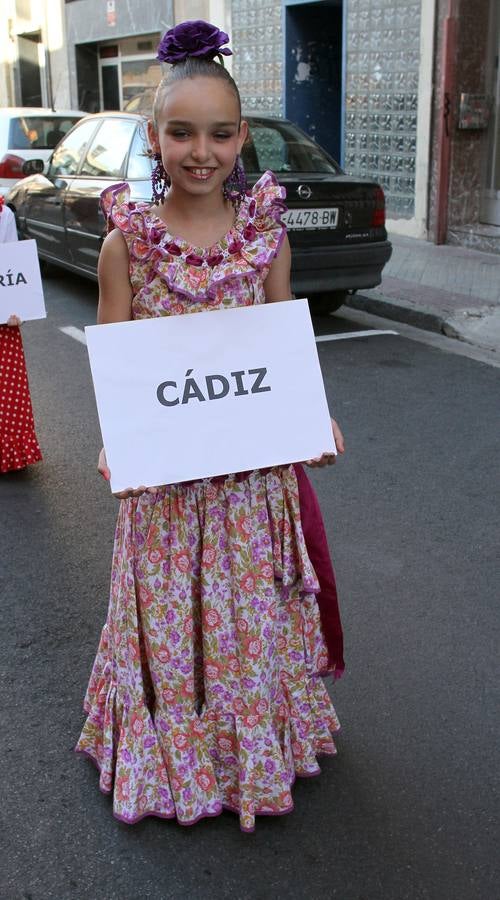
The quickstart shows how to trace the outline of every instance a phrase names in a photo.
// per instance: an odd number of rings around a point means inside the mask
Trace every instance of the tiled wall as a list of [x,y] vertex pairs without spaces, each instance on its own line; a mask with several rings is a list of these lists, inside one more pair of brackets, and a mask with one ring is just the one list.
[[350,0],[347,7],[347,58],[345,168],[349,174],[375,178],[385,189],[388,215],[393,218],[412,218],[415,208],[415,174],[420,42],[420,18],[421,4],[415,0]]
[[232,0],[231,4],[233,64],[233,75],[239,88],[244,110],[251,111],[261,111],[277,115],[283,115],[282,79],[283,75],[283,41],[280,0]]

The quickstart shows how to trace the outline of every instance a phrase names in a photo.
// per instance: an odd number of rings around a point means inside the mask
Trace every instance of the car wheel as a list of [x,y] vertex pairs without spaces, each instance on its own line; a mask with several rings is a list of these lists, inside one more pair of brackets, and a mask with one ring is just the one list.
[[309,304],[312,315],[327,315],[338,310],[343,305],[348,294],[348,291],[334,290],[335,291],[317,293],[312,295],[309,299]]

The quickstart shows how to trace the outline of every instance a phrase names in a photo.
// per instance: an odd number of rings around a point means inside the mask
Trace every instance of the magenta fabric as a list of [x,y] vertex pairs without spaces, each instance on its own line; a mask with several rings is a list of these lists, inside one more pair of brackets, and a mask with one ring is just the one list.
[[322,628],[328,652],[328,666],[335,678],[340,678],[345,669],[343,645],[343,632],[340,615],[334,570],[331,560],[322,514],[316,494],[301,464],[295,464],[295,470],[298,483],[301,520],[307,551],[320,585],[320,592],[316,595],[319,608]]

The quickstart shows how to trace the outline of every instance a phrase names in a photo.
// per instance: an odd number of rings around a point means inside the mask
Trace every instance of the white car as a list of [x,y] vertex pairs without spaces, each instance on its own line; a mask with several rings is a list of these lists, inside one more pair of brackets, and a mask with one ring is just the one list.
[[87,113],[76,110],[55,110],[38,107],[5,107],[0,110],[0,195],[5,195],[19,179],[25,177],[22,168],[24,161],[32,158],[48,160],[55,146],[73,125]]

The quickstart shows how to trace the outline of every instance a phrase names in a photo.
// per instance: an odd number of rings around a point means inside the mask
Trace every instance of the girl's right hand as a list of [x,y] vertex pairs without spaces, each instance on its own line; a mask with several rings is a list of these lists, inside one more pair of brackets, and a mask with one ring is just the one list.
[[[107,482],[110,480],[111,474],[107,464],[105,449],[102,448],[99,455],[97,468],[99,472]],[[114,493],[114,496],[121,500],[131,497],[139,497],[148,489],[144,486],[141,486],[135,489],[129,488],[122,491]]]

